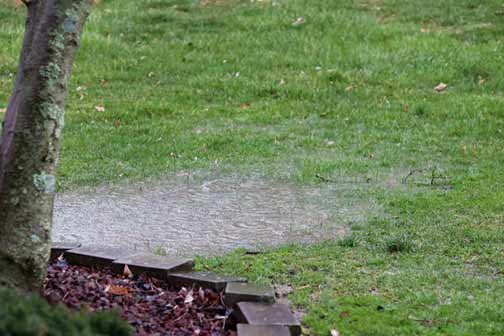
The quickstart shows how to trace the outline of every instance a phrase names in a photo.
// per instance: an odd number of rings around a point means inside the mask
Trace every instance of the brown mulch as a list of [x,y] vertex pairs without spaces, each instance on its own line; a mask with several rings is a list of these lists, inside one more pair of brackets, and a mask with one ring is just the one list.
[[118,309],[123,317],[136,329],[137,335],[189,335],[212,336],[222,335],[231,336],[236,334],[232,331],[226,331],[225,326],[229,312],[222,302],[222,293],[217,293],[209,289],[195,288],[174,288],[165,282],[145,275],[133,276],[126,270],[125,275],[119,275],[112,273],[109,269],[97,270],[85,267],[68,265],[64,260],[60,259],[50,265],[44,288],[44,295],[50,303],[63,303],[72,309],[88,309],[92,311],[107,309]]

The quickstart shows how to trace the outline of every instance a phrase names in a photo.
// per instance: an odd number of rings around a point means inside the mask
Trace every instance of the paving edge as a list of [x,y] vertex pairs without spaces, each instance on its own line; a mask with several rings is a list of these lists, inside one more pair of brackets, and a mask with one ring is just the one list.
[[[112,248],[92,246],[83,246],[77,242],[71,243],[53,242],[50,253],[50,260],[53,261],[62,255],[69,264],[99,268],[109,267],[115,274],[122,274],[123,270],[116,266],[123,264],[126,259],[139,255],[139,253],[126,250],[122,251],[116,248]],[[142,253],[141,256],[147,256],[144,263],[139,267],[136,265],[131,265],[152,276],[159,277],[161,271],[166,275],[161,278],[172,286],[176,287],[181,285],[180,279],[175,280],[171,275],[183,276],[185,272],[189,278],[193,272],[194,260],[180,258],[185,267],[181,273],[180,264],[172,262],[177,258],[158,256],[158,255]],[[268,305],[272,308],[277,305],[274,300],[271,302],[265,302],[264,293],[253,294],[247,293],[242,300],[232,300],[229,305],[224,299],[224,304],[233,311],[237,311],[237,304],[243,302],[253,302]],[[217,278],[220,282],[218,288],[227,288],[229,284],[236,283],[241,283],[245,286],[255,286],[265,288],[264,286],[255,285],[254,283],[247,284],[246,279],[229,276],[222,276],[209,272],[202,272],[208,274],[212,280]],[[201,281],[193,281],[192,285],[216,290],[206,278]],[[238,336],[246,336],[249,334],[244,332],[236,334]],[[300,333],[289,330],[291,335],[298,335]],[[166,265],[170,265],[171,267],[160,265],[166,259]],[[293,320],[298,320],[291,311]],[[173,264],[179,265],[173,268]],[[221,286],[224,281],[225,286]]]

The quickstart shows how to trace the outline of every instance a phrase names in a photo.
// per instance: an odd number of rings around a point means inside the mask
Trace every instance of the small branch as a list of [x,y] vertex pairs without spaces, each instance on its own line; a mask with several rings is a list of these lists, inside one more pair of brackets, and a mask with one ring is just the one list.
[[451,177],[439,174],[436,175],[436,167],[434,167],[433,171],[432,169],[431,181],[431,185],[434,185],[436,180],[449,180],[450,178]]
[[424,170],[420,169],[414,169],[410,171],[407,175],[407,176],[404,177],[402,181],[403,184],[406,184],[408,179],[409,178],[415,174],[418,173],[420,173]]
[[335,183],[337,182],[324,177],[317,173],[315,176],[315,177],[319,179],[323,182],[328,183]]
[[371,182],[372,180],[372,178],[368,176],[367,176],[361,180],[357,180],[353,181],[349,179],[340,181],[332,179],[330,179],[321,175],[317,173],[314,177],[325,183],[345,184],[350,184],[365,183],[367,184]]

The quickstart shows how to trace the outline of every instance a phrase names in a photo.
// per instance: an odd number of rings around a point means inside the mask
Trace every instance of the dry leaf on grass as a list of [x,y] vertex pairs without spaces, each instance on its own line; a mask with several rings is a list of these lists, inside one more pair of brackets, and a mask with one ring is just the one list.
[[5,113],[6,112],[6,108],[0,108],[0,113]]
[[95,110],[98,112],[103,112],[105,111],[105,107],[102,105],[97,105],[96,107],[95,105]]
[[349,316],[349,312],[348,311],[344,311],[342,312],[341,312],[339,316],[341,317],[339,318],[345,318]]
[[445,90],[448,86],[448,85],[442,82],[440,83],[433,89],[437,92],[441,92]]
[[306,22],[304,16],[301,16],[297,18],[292,24],[292,26],[299,26],[305,23]]
[[339,332],[335,329],[331,330],[331,336],[339,336]]

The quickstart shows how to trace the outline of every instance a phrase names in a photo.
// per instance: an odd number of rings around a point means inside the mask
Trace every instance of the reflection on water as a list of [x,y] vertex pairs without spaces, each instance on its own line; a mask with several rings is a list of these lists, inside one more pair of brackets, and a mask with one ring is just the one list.
[[60,241],[79,241],[84,244],[115,246],[139,250],[153,250],[162,248],[170,254],[187,255],[209,255],[222,253],[238,247],[254,248],[292,242],[306,242],[334,237],[343,234],[347,224],[364,220],[374,208],[353,196],[349,186],[327,185],[316,187],[303,187],[285,184],[273,184],[264,180],[230,176],[198,182],[175,178],[154,184],[136,184],[127,186],[101,187],[91,192],[73,192],[58,195],[56,199],[53,232],[53,239]]

